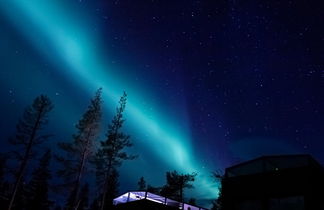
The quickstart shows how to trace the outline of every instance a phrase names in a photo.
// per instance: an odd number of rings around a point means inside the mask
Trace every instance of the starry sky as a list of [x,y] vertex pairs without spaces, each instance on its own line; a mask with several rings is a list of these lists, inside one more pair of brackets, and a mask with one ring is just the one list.
[[104,107],[103,131],[113,115],[117,102],[123,91],[128,93],[125,129],[132,137],[134,145],[129,151],[139,155],[138,159],[124,164],[121,169],[121,192],[135,187],[140,176],[144,176],[149,184],[158,186],[164,184],[165,172],[175,169],[182,172],[198,172],[196,188],[189,192],[201,202],[217,196],[217,186],[210,177],[210,173],[249,159],[268,154],[285,154],[308,153],[314,156],[319,162],[324,163],[324,7],[324,3],[319,0],[280,1],[276,0],[179,0],[175,1],[149,0],[138,1],[126,0],[56,0],[12,0],[0,2],[0,75],[1,115],[0,128],[2,145],[15,131],[15,125],[25,107],[39,94],[47,94],[56,106],[51,114],[48,131],[56,135],[47,143],[55,147],[57,141],[69,141],[75,131],[74,126],[86,108],[96,89],[103,87]]

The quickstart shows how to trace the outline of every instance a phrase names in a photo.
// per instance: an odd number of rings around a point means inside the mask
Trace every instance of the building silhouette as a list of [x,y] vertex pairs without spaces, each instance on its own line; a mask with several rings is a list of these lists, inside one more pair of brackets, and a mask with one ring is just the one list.
[[324,178],[323,167],[309,155],[283,155],[279,156],[265,156],[235,165],[226,169],[224,177],[222,180],[222,204],[224,210],[324,210]]

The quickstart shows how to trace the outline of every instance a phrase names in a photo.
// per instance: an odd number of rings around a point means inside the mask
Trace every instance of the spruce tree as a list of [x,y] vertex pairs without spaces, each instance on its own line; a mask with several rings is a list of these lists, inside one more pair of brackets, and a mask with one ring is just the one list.
[[124,122],[123,113],[125,109],[127,98],[125,91],[123,95],[120,99],[119,104],[116,110],[116,113],[111,123],[108,127],[108,130],[106,134],[106,139],[103,141],[101,141],[101,147],[97,152],[95,161],[96,167],[96,171],[98,186],[102,186],[100,190],[101,191],[100,208],[102,210],[107,206],[111,205],[112,200],[107,194],[111,193],[108,189],[113,192],[117,189],[111,189],[110,183],[116,183],[116,179],[118,178],[117,168],[121,165],[124,160],[130,160],[135,158],[135,156],[129,155],[123,150],[126,148],[132,146],[129,135],[124,134],[121,130]]
[[8,206],[7,201],[8,197],[8,185],[7,181],[5,181],[5,170],[7,166],[6,167],[7,160],[7,156],[4,154],[0,153],[0,209],[4,209]]
[[4,179],[5,171],[7,160],[7,156],[4,154],[0,153],[0,184],[1,186]]
[[15,203],[12,207],[12,210],[25,210],[26,202],[26,186],[25,182],[22,182],[19,186],[17,190],[15,201]]
[[68,187],[70,193],[68,197],[66,205],[66,209],[75,209],[77,205],[80,201],[79,200],[80,187],[82,183],[82,179],[87,169],[90,158],[94,155],[96,142],[99,134],[99,128],[102,112],[102,100],[101,96],[102,92],[101,88],[98,89],[87,110],[79,121],[76,126],[77,132],[73,137],[73,142],[62,142],[58,144],[59,148],[67,155],[61,156],[57,155],[56,158],[63,167],[58,171],[58,175],[64,178],[64,186]]
[[80,197],[78,205],[77,203],[77,208],[75,209],[80,210],[87,210],[89,205],[89,184],[87,183],[85,184],[84,184],[80,191]]
[[220,171],[216,171],[218,172],[213,172],[212,175],[217,183],[219,183],[219,192],[218,196],[212,203],[212,210],[220,210],[225,209],[223,204],[224,202],[224,197],[222,185],[223,185],[224,176],[222,172]]
[[145,183],[144,177],[141,177],[138,182],[137,185],[138,183],[138,190],[143,191],[147,190],[146,185],[146,181]]
[[99,210],[100,209],[99,200],[98,198],[94,198],[90,206],[90,210]]
[[114,198],[118,196],[119,180],[119,175],[118,171],[114,168],[113,168],[107,180],[107,186],[105,196],[104,194],[105,208],[103,209],[112,209],[113,201]]
[[161,187],[155,187],[148,184],[147,187],[146,191],[149,192],[156,194],[160,194],[161,192]]
[[40,95],[39,97],[35,98],[33,104],[25,109],[23,116],[17,125],[17,130],[16,134],[14,138],[9,139],[9,142],[17,148],[17,150],[12,152],[19,165],[17,170],[15,170],[15,180],[8,207],[8,210],[11,210],[14,204],[17,193],[23,180],[24,174],[31,159],[35,158],[34,147],[44,142],[49,136],[40,134],[40,132],[48,122],[48,113],[52,110],[53,106],[49,98],[44,95]]
[[196,174],[197,173],[185,174],[180,174],[176,171],[172,171],[166,173],[167,184],[162,188],[161,193],[164,196],[172,198],[179,201],[183,202],[184,194],[184,189],[187,188],[193,188],[192,182],[194,182]]
[[51,151],[47,150],[42,157],[39,162],[39,166],[33,171],[32,178],[28,185],[26,187],[26,210],[49,210],[52,204],[52,202],[48,199],[49,189],[49,181],[51,178],[51,174],[49,168],[50,161],[51,157]]
[[191,198],[188,200],[188,204],[196,206],[194,205],[198,205],[196,203],[196,199],[195,198]]

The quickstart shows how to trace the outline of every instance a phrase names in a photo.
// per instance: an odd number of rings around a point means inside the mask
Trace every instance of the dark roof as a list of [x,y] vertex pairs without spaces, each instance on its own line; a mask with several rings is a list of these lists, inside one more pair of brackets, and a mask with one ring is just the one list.
[[[113,204],[116,206],[123,205],[121,206],[126,206],[125,208],[132,206],[137,206],[139,201],[141,201],[140,204],[160,206],[162,208],[171,208],[182,209],[201,210],[205,210],[205,208],[200,207],[177,201],[152,193],[145,191],[129,191],[117,197],[113,200]],[[143,200],[149,200],[150,202],[143,202]],[[153,205],[151,202],[154,202]],[[128,204],[131,203],[133,204]]]
[[225,173],[225,177],[233,177],[237,176],[254,174],[261,173],[285,169],[293,168],[310,167],[314,167],[321,168],[321,165],[311,156],[307,154],[299,154],[295,155],[280,155],[264,156],[248,161],[235,165],[226,169]]

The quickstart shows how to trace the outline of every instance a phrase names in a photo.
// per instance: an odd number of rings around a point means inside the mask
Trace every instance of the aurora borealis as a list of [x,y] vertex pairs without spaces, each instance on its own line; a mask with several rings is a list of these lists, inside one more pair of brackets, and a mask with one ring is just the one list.
[[37,95],[44,93],[51,97],[55,106],[49,130],[56,134],[50,143],[69,139],[74,130],[73,124],[79,119],[96,89],[102,86],[104,95],[104,127],[109,122],[118,100],[124,90],[129,96],[126,111],[126,131],[131,135],[134,146],[131,151],[139,155],[139,159],[122,165],[121,190],[125,191],[135,186],[139,177],[144,176],[151,185],[163,185],[165,171],[174,169],[184,172],[197,171],[199,175],[192,193],[199,200],[214,199],[217,194],[217,187],[210,175],[212,171],[221,170],[230,165],[259,155],[278,153],[310,153],[320,161],[324,161],[323,151],[324,144],[319,142],[324,136],[323,109],[324,105],[323,88],[324,81],[323,58],[323,23],[322,4],[292,1],[283,4],[278,1],[260,1],[243,3],[239,1],[177,1],[146,1],[135,3],[131,1],[73,0],[69,1],[31,0],[12,0],[0,2],[1,90],[2,99],[1,115],[8,119],[7,123],[1,122],[2,140],[8,138],[13,132],[21,110]]
[[[34,4],[24,1],[12,1],[11,3],[1,6],[8,18],[39,53],[59,68],[61,68],[59,74],[72,80],[81,91],[85,91],[85,102],[91,96],[91,92],[97,88],[101,87],[105,90],[104,95],[104,99],[107,110],[113,111],[121,91],[126,90],[130,97],[127,107],[127,119],[133,130],[132,135],[139,139],[144,138],[146,142],[133,142],[140,147],[145,147],[155,153],[162,164],[167,164],[168,168],[173,168],[185,172],[198,171],[205,175],[210,171],[202,170],[199,166],[199,160],[192,156],[193,150],[190,137],[187,132],[186,125],[179,126],[180,122],[177,122],[175,117],[168,115],[166,110],[163,110],[165,116],[156,112],[161,108],[159,107],[150,108],[152,102],[143,105],[142,100],[146,100],[150,99],[150,92],[137,89],[132,86],[132,82],[127,80],[120,71],[125,72],[125,70],[121,70],[106,63],[101,50],[98,46],[99,44],[95,36],[85,30],[81,30],[87,26],[75,20],[77,18],[63,10],[65,5],[40,1]],[[215,187],[210,183],[212,178],[200,178],[198,184],[204,187],[205,192],[201,196],[205,196],[212,192],[215,197]],[[138,176],[133,177],[135,184],[142,171],[138,171]],[[18,18],[12,12],[13,9],[22,16]],[[47,88],[55,89],[56,84],[51,85]],[[162,170],[158,172],[163,176],[166,171]],[[62,100],[68,100],[69,96]],[[73,106],[78,106],[72,102]]]

